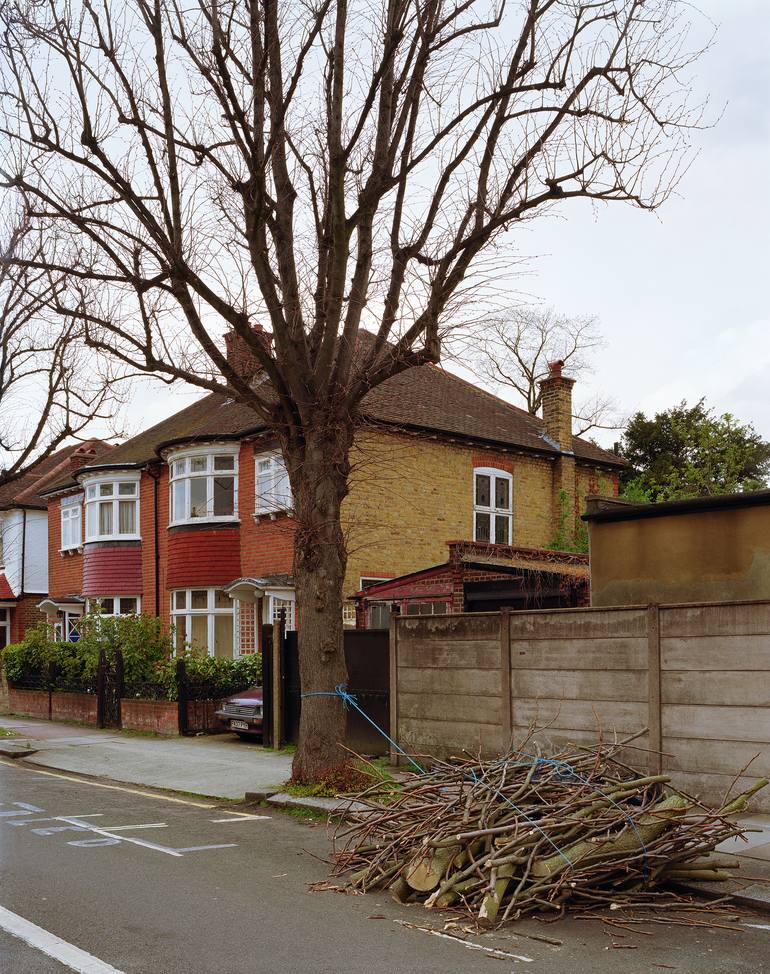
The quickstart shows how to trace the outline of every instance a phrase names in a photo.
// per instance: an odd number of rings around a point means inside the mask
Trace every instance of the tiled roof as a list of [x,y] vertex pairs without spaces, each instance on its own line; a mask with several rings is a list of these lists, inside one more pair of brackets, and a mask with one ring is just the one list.
[[[437,366],[426,365],[405,371],[373,389],[364,398],[360,410],[363,417],[371,422],[408,430],[429,431],[487,444],[534,451],[555,457],[559,452],[553,442],[545,438],[543,421]],[[174,443],[219,438],[235,439],[266,429],[265,424],[250,407],[216,394],[210,394],[112,450],[103,462],[109,465],[142,465],[156,457],[159,450]],[[615,455],[582,438],[573,437],[573,452],[579,460],[618,467],[626,463]],[[65,478],[48,490],[61,489],[73,483],[72,478]]]
[[21,507],[46,509],[47,501],[42,494],[51,488],[51,485],[63,479],[71,480],[71,458],[76,452],[94,450],[94,461],[103,456],[113,447],[109,444],[97,439],[92,439],[65,447],[53,453],[46,458],[33,465],[25,475],[0,487],[0,510]]
[[5,575],[0,573],[0,600],[15,600],[16,596],[15,596]]

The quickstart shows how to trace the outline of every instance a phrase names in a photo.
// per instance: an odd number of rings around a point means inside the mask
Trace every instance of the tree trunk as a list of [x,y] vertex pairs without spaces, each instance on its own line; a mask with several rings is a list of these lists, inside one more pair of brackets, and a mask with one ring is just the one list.
[[293,778],[301,782],[317,782],[331,769],[342,765],[350,755],[339,746],[345,741],[346,714],[342,699],[334,694],[336,687],[347,682],[347,668],[344,654],[342,609],[343,591],[347,560],[340,515],[342,502],[347,493],[351,435],[337,426],[337,435],[324,432],[306,435],[297,456],[289,446],[287,460],[292,485],[297,523],[294,558],[294,574],[298,619],[299,667],[303,694],[298,745],[293,764]]

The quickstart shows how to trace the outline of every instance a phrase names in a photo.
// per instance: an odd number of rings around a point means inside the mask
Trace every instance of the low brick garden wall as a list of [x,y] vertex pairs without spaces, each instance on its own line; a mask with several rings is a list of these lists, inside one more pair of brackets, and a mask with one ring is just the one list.
[[166,736],[175,736],[179,733],[178,724],[178,703],[174,701],[163,701],[129,698],[121,698],[121,721],[123,729],[152,732]]
[[50,713],[49,709],[49,693],[45,690],[24,690],[9,686],[9,711],[14,714],[64,721],[75,721],[96,726],[97,722],[97,697],[93,694],[57,691],[50,695]]
[[[152,732],[165,736],[176,736],[179,732],[178,718],[179,706],[177,701],[150,700],[135,698],[121,698],[121,721],[123,729]],[[187,702],[187,733],[224,733],[228,728],[214,713],[221,705],[223,700],[193,700]]]

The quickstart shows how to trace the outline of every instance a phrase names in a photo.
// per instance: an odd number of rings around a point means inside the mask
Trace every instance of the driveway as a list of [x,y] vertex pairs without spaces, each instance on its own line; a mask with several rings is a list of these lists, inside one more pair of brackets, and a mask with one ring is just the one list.
[[168,789],[224,799],[242,799],[246,792],[273,790],[290,776],[292,756],[264,749],[261,745],[245,742],[230,734],[173,738],[135,736],[111,730],[101,730],[26,718],[0,717],[0,726],[13,730],[19,736],[0,739],[2,747],[27,745],[37,752],[25,758],[28,763],[41,767],[149,787]]

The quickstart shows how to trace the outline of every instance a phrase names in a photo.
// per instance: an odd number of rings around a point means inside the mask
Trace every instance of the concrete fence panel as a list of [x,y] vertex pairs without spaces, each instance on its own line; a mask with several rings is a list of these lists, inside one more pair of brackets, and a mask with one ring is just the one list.
[[[770,776],[770,601],[687,605],[568,609],[394,618],[391,629],[391,725],[400,744],[411,752],[444,757],[462,752],[498,754],[533,733],[541,748],[556,748],[566,742],[585,743],[634,737],[623,756],[637,767],[670,772],[679,786],[717,803],[739,773],[738,785],[747,785],[761,776]],[[770,811],[770,794],[761,793],[754,807]]]

